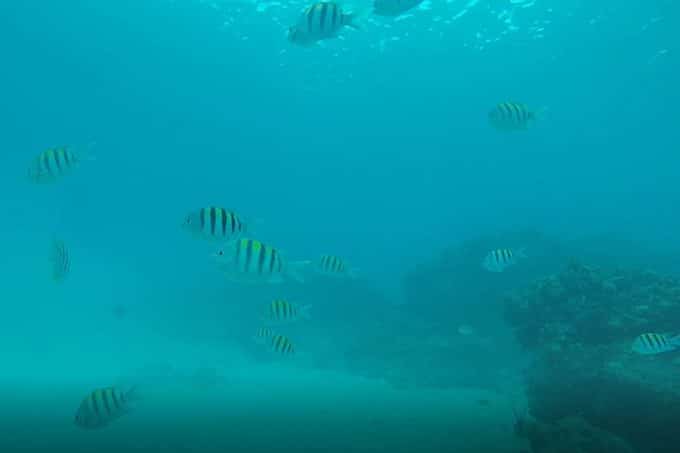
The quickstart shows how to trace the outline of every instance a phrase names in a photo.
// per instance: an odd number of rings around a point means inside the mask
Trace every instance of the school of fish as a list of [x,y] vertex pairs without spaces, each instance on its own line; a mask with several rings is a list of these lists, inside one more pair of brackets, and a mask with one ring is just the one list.
[[[356,278],[358,271],[347,263],[340,255],[322,254],[310,260],[291,261],[278,247],[256,238],[251,225],[237,210],[216,205],[206,205],[188,210],[180,226],[193,238],[215,244],[213,256],[216,268],[227,280],[245,284],[278,284],[284,282],[303,284],[312,275],[345,279]],[[312,47],[325,40],[337,38],[348,30],[362,31],[361,22],[369,14],[390,18],[395,18],[419,6],[423,0],[374,0],[371,8],[364,11],[351,11],[336,1],[323,1],[312,3],[301,12],[297,21],[288,28],[287,38],[292,44],[303,47]],[[278,331],[290,325],[311,320],[311,305],[302,305],[281,297],[263,303],[257,315],[261,324],[254,333],[251,341],[280,357],[293,357],[297,351],[297,346],[289,336]],[[75,413],[75,424],[82,429],[97,429],[105,427],[133,410],[136,401],[141,400],[135,387],[125,391],[112,386],[92,390],[84,396]],[[69,145],[49,148],[36,155],[28,166],[28,177],[35,184],[53,184],[67,177],[92,158],[91,145],[78,151]],[[522,102],[504,100],[488,109],[487,120],[489,127],[502,132],[527,131],[542,119],[545,109],[535,109]],[[505,243],[479,257],[482,270],[491,274],[502,274],[529,257],[523,247],[508,247]],[[631,351],[639,355],[654,356],[680,349],[680,335],[669,333],[650,333],[642,333],[632,341]],[[54,238],[50,246],[49,257],[52,280],[62,284],[71,272],[71,253],[63,239]],[[474,335],[474,328],[462,324],[456,331],[462,336]]]

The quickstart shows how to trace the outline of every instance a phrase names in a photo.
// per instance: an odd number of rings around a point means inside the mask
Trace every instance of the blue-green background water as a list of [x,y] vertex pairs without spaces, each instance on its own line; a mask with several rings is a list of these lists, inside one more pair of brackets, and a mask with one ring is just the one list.
[[[158,448],[166,416],[178,435],[171,448],[245,448],[257,437],[256,448],[285,450],[295,446],[408,449],[428,437],[434,448],[519,451],[510,429],[512,398],[504,398],[491,410],[474,404],[478,390],[402,391],[345,372],[343,341],[363,335],[358,319],[377,319],[402,304],[401,277],[450,247],[478,236],[528,228],[566,239],[603,233],[632,238],[662,250],[678,249],[678,104],[678,6],[672,1],[598,2],[539,0],[525,9],[500,0],[435,2],[404,20],[371,17],[339,39],[308,50],[290,45],[284,32],[305,5],[185,0],[20,2],[0,1],[0,122],[4,147],[0,182],[2,208],[2,375],[12,402],[2,410],[22,428],[7,438],[6,445],[46,447],[56,438],[85,449],[110,443]],[[290,259],[311,259],[322,253],[339,253],[360,270],[361,283],[311,280],[303,285],[255,288],[226,283],[209,258],[212,246],[192,240],[179,226],[188,211],[209,204],[226,205],[257,221],[257,236],[282,248]],[[194,384],[155,382],[143,408],[105,433],[82,433],[72,426],[72,415],[84,393],[97,386],[108,385],[146,365],[169,362],[187,376],[203,368],[219,374],[218,390],[200,393]],[[257,323],[252,308],[283,292],[316,306],[312,324],[295,328],[303,357],[288,362],[261,355],[248,338]],[[47,147],[67,144],[82,148],[94,141],[96,158],[55,186],[32,186],[25,177],[32,158]],[[543,119],[526,133],[502,134],[489,127],[486,114],[498,101],[514,100],[547,109]],[[56,287],[48,279],[47,249],[54,233],[70,243],[74,266],[66,284]],[[399,438],[394,429],[407,423],[425,426]],[[488,367],[525,360],[488,356]],[[121,320],[112,314],[118,304],[127,310]],[[245,428],[221,434],[226,424]],[[499,434],[481,439],[479,433],[488,430]],[[330,418],[316,417],[319,405]]]

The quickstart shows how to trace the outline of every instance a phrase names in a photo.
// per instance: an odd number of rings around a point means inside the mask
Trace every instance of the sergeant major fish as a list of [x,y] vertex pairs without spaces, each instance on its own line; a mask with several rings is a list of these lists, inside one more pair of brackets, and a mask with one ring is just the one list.
[[334,2],[324,1],[315,3],[304,10],[299,19],[296,25],[290,27],[288,31],[288,40],[293,43],[298,45],[307,46],[314,44],[321,40],[335,38],[343,27],[359,28],[354,22],[357,16],[352,13],[345,13],[340,5]]
[[246,225],[239,215],[234,212],[221,207],[209,206],[189,213],[185,219],[182,226],[196,237],[212,241],[222,241],[226,242],[237,238],[247,231]]
[[521,103],[509,102],[504,102],[496,105],[488,114],[488,118],[491,125],[498,130],[505,131],[510,131],[525,130],[537,120],[537,114],[526,105]]
[[91,160],[90,151],[92,144],[86,152],[78,153],[72,151],[70,147],[60,147],[47,149],[35,157],[28,171],[29,179],[36,183],[51,183],[72,172],[83,160]]
[[96,429],[101,428],[131,411],[132,407],[131,403],[136,400],[139,399],[134,389],[124,393],[114,387],[108,387],[95,390],[83,399],[75,415],[75,424],[80,427],[86,429]]
[[241,238],[226,245],[216,251],[213,255],[221,269],[226,273],[228,278],[238,282],[255,283],[280,283],[288,279],[292,279],[301,282],[305,281],[299,271],[309,262],[289,262],[285,260],[279,250],[254,239]]
[[491,272],[503,272],[508,267],[517,263],[518,260],[526,257],[524,249],[513,250],[515,249],[501,248],[503,249],[496,249],[491,251],[487,254],[482,262],[482,267]]
[[670,352],[680,347],[680,335],[674,336],[666,334],[650,333],[646,333],[639,336],[633,341],[632,350],[637,353],[643,355],[653,355],[665,352]]
[[281,335],[275,335],[270,338],[269,346],[270,350],[275,353],[286,356],[295,354],[295,348],[294,346],[288,337]]
[[254,337],[255,342],[259,344],[265,344],[266,341],[274,335],[274,334],[273,330],[269,327],[261,327],[256,330]]
[[311,305],[306,305],[301,307],[296,304],[281,299],[277,299],[266,305],[262,316],[264,321],[268,323],[279,324],[291,323],[301,320],[307,320],[311,318],[309,311],[311,309]]
[[356,271],[348,266],[344,259],[334,255],[322,255],[316,263],[314,267],[317,272],[324,275],[346,277],[354,278]]
[[373,14],[381,16],[398,16],[419,5],[424,0],[374,0]]

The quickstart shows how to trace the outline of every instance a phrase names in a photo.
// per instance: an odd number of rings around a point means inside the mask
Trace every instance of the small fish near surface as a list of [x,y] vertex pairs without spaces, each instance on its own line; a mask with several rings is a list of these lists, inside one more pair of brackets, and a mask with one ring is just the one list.
[[646,333],[637,337],[633,342],[632,349],[635,353],[643,355],[653,355],[672,351],[680,348],[680,335],[672,336],[667,334],[651,333]]
[[90,151],[92,144],[86,151],[78,153],[66,146],[47,149],[35,157],[29,169],[28,175],[30,180],[39,184],[48,183],[52,183],[71,173],[75,169],[85,160],[93,160]]
[[75,415],[75,424],[84,429],[97,429],[102,428],[119,418],[129,413],[133,408],[132,403],[139,398],[134,388],[127,392],[123,392],[114,387],[108,387],[95,390],[85,397],[81,403]]
[[374,5],[373,12],[375,15],[382,16],[388,16],[393,17],[398,16],[421,4],[424,0],[374,0],[373,5]]
[[496,105],[488,114],[489,123],[496,129],[502,131],[515,131],[526,130],[539,118],[539,114],[531,109],[526,104],[511,102],[504,102]]
[[66,279],[70,272],[71,266],[71,262],[69,250],[63,241],[55,238],[52,242],[49,260],[52,268],[52,277],[55,282],[59,283]]
[[223,242],[227,242],[237,238],[247,231],[246,225],[239,215],[232,211],[221,207],[209,206],[192,212],[187,215],[183,223],[183,228],[196,237],[210,241]]
[[296,25],[291,26],[288,31],[288,40],[292,43],[303,46],[311,46],[322,40],[336,38],[344,27],[348,27],[358,29],[356,24],[357,14],[345,12],[341,6],[334,2],[325,1],[315,3],[304,10],[299,19]]
[[302,320],[308,320],[312,318],[309,312],[311,305],[300,306],[282,299],[277,299],[266,305],[262,317],[265,322],[271,324],[283,324],[296,322]]
[[507,268],[517,263],[519,259],[526,258],[526,255],[523,249],[514,249],[502,248],[500,249],[496,249],[491,251],[487,254],[482,262],[482,267],[490,272],[502,272]]
[[286,261],[279,250],[255,239],[241,238],[218,249],[213,255],[217,262],[220,269],[233,281],[245,283],[281,283],[287,280],[294,280],[300,282],[305,282],[300,271],[310,263],[306,261],[294,262]]

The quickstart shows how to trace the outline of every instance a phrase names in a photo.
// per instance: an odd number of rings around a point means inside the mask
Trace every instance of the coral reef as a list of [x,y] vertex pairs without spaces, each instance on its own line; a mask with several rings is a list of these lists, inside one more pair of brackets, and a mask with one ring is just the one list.
[[676,452],[680,443],[680,434],[675,426],[680,418],[680,384],[675,377],[680,373],[680,358],[676,352],[643,357],[632,352],[631,345],[634,338],[645,332],[678,332],[680,328],[680,280],[645,270],[604,269],[571,262],[562,273],[541,279],[525,289],[508,295],[505,300],[505,314],[522,346],[534,353],[536,358],[526,377],[528,397],[532,414],[543,422],[554,422],[568,416],[579,415],[593,425],[617,434],[631,442],[638,451],[665,453]]

